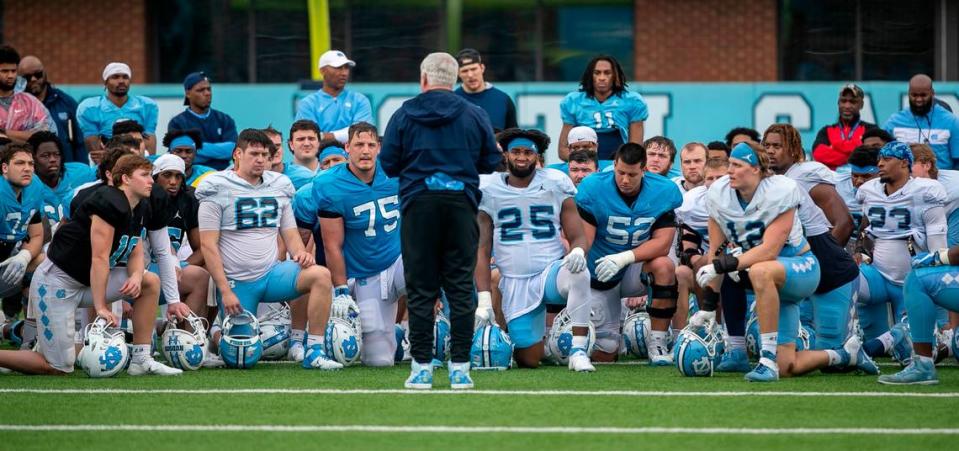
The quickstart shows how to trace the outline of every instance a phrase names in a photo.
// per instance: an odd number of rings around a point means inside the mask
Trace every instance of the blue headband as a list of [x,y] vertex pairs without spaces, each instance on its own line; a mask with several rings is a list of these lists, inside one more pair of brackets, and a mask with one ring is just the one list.
[[522,137],[518,137],[513,139],[508,143],[507,147],[507,151],[517,147],[526,147],[536,152],[539,152],[539,150],[535,143],[531,140],[527,138]]
[[338,155],[344,158],[348,158],[348,154],[343,148],[332,146],[324,149],[320,154],[318,158],[321,161],[331,156]]
[[849,164],[850,170],[851,173],[864,174],[874,174],[878,172],[878,166],[873,165],[867,166],[860,166]]
[[883,146],[880,150],[879,153],[880,158],[894,158],[906,161],[911,169],[914,159],[911,149],[908,144],[897,141],[891,141]]
[[759,167],[759,159],[754,150],[747,144],[743,143],[738,143],[732,150],[730,154],[730,158],[735,158],[743,161],[754,167]]
[[196,150],[196,144],[192,137],[188,135],[182,135],[173,139],[168,147],[171,150],[178,147],[189,147]]

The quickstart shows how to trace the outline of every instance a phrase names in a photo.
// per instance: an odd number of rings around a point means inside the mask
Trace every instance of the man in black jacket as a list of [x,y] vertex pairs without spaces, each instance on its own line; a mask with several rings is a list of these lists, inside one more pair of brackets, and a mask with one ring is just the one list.
[[458,63],[450,54],[433,52],[422,61],[420,81],[421,94],[403,104],[388,122],[379,159],[384,171],[391,177],[399,177],[399,190],[402,215],[401,242],[408,299],[411,352],[413,357],[411,377],[405,383],[406,388],[432,389],[433,305],[443,289],[449,304],[451,328],[450,380],[452,389],[468,389],[474,387],[469,372],[469,357],[474,320],[473,279],[478,239],[476,216],[479,197],[479,173],[492,173],[503,157],[497,147],[488,115],[480,108],[454,94],[452,89],[458,75]]

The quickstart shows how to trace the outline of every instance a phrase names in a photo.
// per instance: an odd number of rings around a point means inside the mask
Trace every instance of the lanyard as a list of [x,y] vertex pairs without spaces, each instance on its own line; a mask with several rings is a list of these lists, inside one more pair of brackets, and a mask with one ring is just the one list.
[[919,136],[919,142],[922,143],[928,144],[930,141],[932,127],[931,124],[931,119],[929,115],[925,116],[929,127],[929,133],[925,136],[923,135],[922,130],[917,117],[913,115],[914,120]]
[[854,137],[856,129],[860,126],[860,121],[857,120],[855,123],[850,126],[849,134],[847,136],[844,132],[844,129],[840,121],[840,127],[839,131],[841,140],[844,141],[848,141]]

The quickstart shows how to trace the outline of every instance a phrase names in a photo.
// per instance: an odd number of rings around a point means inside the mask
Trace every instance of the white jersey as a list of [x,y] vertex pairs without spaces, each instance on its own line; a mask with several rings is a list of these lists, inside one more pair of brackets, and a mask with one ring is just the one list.
[[575,197],[576,189],[569,177],[558,171],[550,169],[537,169],[528,187],[519,189],[506,184],[506,173],[495,173],[481,178],[480,186],[482,197],[479,209],[489,215],[494,225],[493,250],[497,266],[502,274],[509,277],[528,277],[539,274],[552,262],[564,256],[566,250],[560,234],[562,204],[568,198]]
[[[802,199],[800,190],[796,182],[785,176],[774,175],[763,179],[758,186],[750,203],[743,205],[736,190],[730,186],[728,175],[713,182],[707,193],[707,208],[710,217],[719,224],[728,240],[746,251],[761,244],[766,227],[782,214],[799,206]],[[806,245],[798,215],[794,215],[792,227],[780,255],[795,255]]]
[[914,251],[919,252],[927,249],[926,238],[928,234],[945,235],[945,230],[927,230],[924,213],[932,207],[943,207],[947,196],[942,185],[934,179],[912,178],[899,190],[889,195],[885,194],[885,185],[877,178],[866,182],[857,190],[857,198],[862,205],[863,220],[868,222],[866,230],[869,235],[875,238],[875,247],[873,253],[873,266],[887,279],[900,285],[911,269],[909,252],[906,239],[910,237],[914,240]]
[[687,191],[684,185],[685,180],[684,180],[683,176],[676,176],[670,179],[677,185],[682,195],[683,193],[684,195]]
[[488,176],[481,176],[480,187],[483,194],[479,209],[489,215],[493,223],[493,254],[501,274],[499,288],[502,294],[502,310],[508,322],[525,314],[539,306],[543,297],[548,267],[563,257],[566,251],[561,236],[561,213],[564,200],[575,196],[577,190],[567,175],[552,169],[537,169],[528,187],[519,189],[506,184],[506,173],[495,173]]
[[832,226],[823,212],[810,197],[809,192],[819,184],[836,185],[836,174],[824,165],[818,162],[800,162],[792,165],[784,175],[795,181],[799,185],[802,197],[797,214],[805,230],[805,235],[810,237],[829,233]]
[[683,203],[679,208],[674,211],[678,222],[692,229],[703,237],[703,249],[708,249],[708,224],[709,214],[707,210],[707,197],[708,189],[704,186],[698,186],[684,193],[683,198]]
[[836,190],[844,202],[854,219],[854,225],[859,225],[859,220],[862,216],[861,209],[861,204],[856,196],[857,190],[852,183],[852,177],[851,173],[845,173],[837,175]]
[[278,251],[277,237],[279,231],[296,227],[291,205],[295,190],[289,178],[276,172],[264,171],[261,184],[252,185],[240,177],[232,170],[225,170],[210,175],[204,178],[196,189],[196,196],[199,203],[199,230],[220,230],[219,248],[226,276],[231,279],[248,281],[257,279],[265,274],[276,264]]
[[946,192],[945,214],[948,222],[948,243],[950,247],[959,245],[959,171],[955,170],[939,170],[938,176],[937,180],[942,184]]

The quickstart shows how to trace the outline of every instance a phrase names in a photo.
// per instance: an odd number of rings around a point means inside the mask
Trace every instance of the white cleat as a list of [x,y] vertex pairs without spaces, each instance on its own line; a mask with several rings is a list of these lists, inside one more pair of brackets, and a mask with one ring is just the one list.
[[225,366],[225,363],[220,356],[208,352],[202,363],[202,368],[219,368]]
[[588,355],[583,350],[579,350],[570,355],[568,366],[569,370],[580,372],[591,372],[595,371],[595,367],[592,364]]
[[287,357],[288,360],[296,362],[302,362],[304,358],[305,354],[305,346],[301,343],[293,343],[288,350]]
[[148,375],[148,374],[164,376],[174,376],[182,374],[182,370],[167,366],[153,359],[149,359],[141,363],[131,363],[128,369],[128,374],[132,376]]

